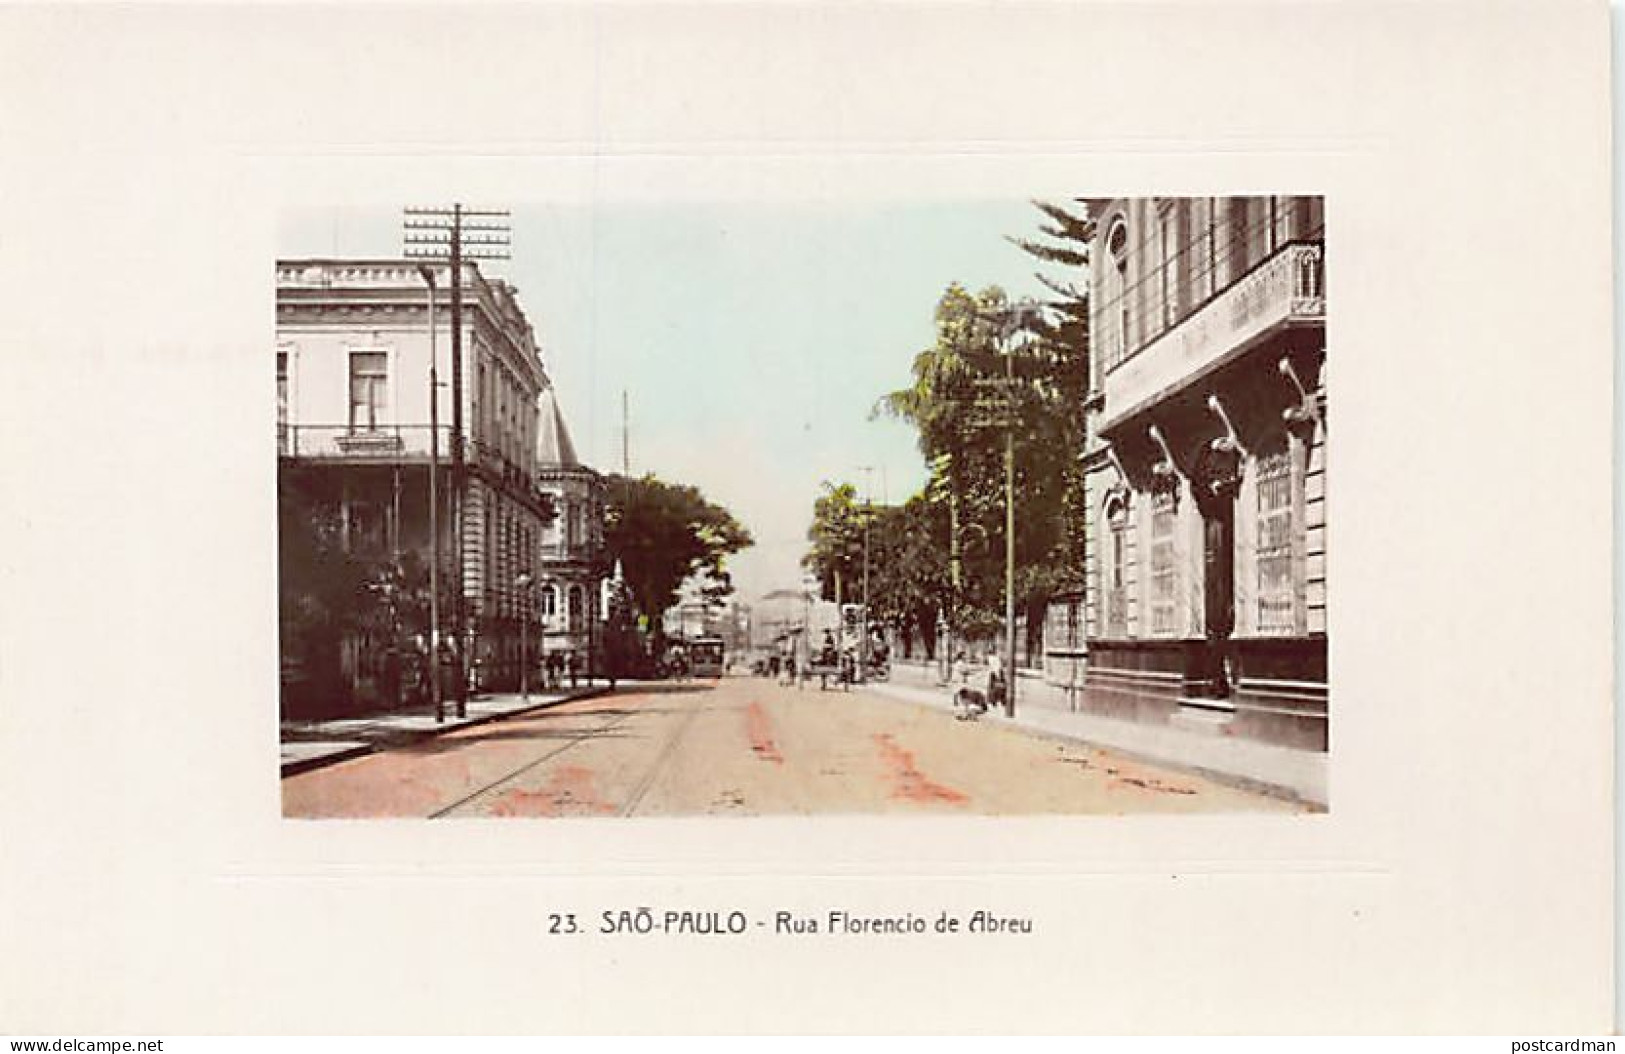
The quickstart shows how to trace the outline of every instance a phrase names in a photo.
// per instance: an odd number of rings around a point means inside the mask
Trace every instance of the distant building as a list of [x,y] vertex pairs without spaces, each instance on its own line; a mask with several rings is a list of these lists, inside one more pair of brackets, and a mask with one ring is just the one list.
[[[415,260],[280,260],[276,266],[279,501],[283,535],[283,653],[288,692],[297,708],[338,709],[395,705],[401,698],[398,672],[402,652],[428,634],[429,502],[431,453],[437,454],[441,632],[474,660],[477,687],[499,689],[517,685],[521,654],[542,639],[536,583],[553,555],[572,564],[600,538],[601,502],[591,500],[593,472],[577,464],[542,464],[538,453],[558,447],[557,439],[543,440],[542,414],[557,412],[534,333],[512,287],[463,263],[463,421],[468,479],[460,502],[451,475],[452,398],[450,302],[446,265],[439,265],[434,343],[438,365],[437,427],[431,437],[429,291]],[[549,531],[559,530],[551,504],[561,498],[572,543],[544,550]],[[466,621],[459,631],[452,612],[460,588]],[[363,582],[334,584],[338,570]],[[455,576],[461,544],[462,579]]]
[[[1319,197],[1122,198],[1091,203],[1098,228],[1091,261],[1093,391],[1086,406],[1089,439],[1085,455],[1088,526],[1087,579],[1083,615],[1088,658],[1084,706],[1093,711],[1153,722],[1167,722],[1313,749],[1327,746],[1326,352],[1323,207]],[[1056,631],[1076,634],[1076,609],[1058,614]]]
[[537,477],[557,514],[542,530],[539,549],[539,603],[544,632],[542,651],[576,657],[584,663],[597,654],[603,643],[596,635],[602,612],[605,576],[603,527],[606,493],[604,477],[580,461],[551,387],[541,393],[535,453]]
[[681,600],[666,612],[663,626],[668,636],[686,640],[691,640],[699,637],[719,635],[722,622],[720,610],[717,606],[697,597],[692,597]]

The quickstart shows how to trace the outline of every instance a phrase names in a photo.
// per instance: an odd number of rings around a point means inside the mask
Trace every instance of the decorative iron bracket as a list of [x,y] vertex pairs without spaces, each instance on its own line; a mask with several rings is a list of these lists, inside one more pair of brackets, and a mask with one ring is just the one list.
[[1148,426],[1148,434],[1162,452],[1162,459],[1153,465],[1151,472],[1152,477],[1151,484],[1153,492],[1171,494],[1177,502],[1179,491],[1180,475],[1167,442],[1157,425],[1153,424]]
[[1116,470],[1121,481],[1125,484],[1128,480],[1128,474],[1119,457],[1113,445],[1109,443],[1105,445],[1105,449],[1108,459]]
[[1243,457],[1247,456],[1247,450],[1241,442],[1231,419],[1217,395],[1211,393],[1207,399],[1207,406],[1220,420],[1224,427],[1226,434],[1213,440],[1210,445],[1214,450],[1237,454]]
[[1315,398],[1307,389],[1287,356],[1282,356],[1278,363],[1279,372],[1289,379],[1299,394],[1299,404],[1285,409],[1282,413],[1283,420],[1290,426],[1303,426],[1312,424],[1318,421],[1320,416]]

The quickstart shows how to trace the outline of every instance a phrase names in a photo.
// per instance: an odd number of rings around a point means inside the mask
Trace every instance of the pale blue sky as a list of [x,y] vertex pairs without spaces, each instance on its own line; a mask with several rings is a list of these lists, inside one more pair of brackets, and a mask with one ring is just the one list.
[[[631,402],[631,470],[697,485],[748,525],[758,544],[731,563],[742,600],[797,583],[812,504],[823,479],[846,479],[863,488],[871,465],[874,499],[898,501],[917,490],[926,476],[911,427],[868,417],[878,396],[908,383],[913,355],[933,341],[933,308],[945,286],[956,279],[974,290],[995,282],[1015,296],[1043,293],[1032,275],[1035,263],[1003,237],[1033,234],[1041,215],[1028,202],[1013,200],[946,204],[815,203],[512,205],[513,260],[484,267],[516,284],[582,457],[603,472],[621,468],[621,391]],[[400,215],[348,211],[285,216],[278,238],[280,256],[399,256]]]

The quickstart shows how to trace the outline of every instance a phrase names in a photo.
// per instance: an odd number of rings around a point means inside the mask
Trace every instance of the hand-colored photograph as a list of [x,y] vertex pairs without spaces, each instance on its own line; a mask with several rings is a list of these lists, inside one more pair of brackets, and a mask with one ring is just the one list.
[[404,203],[397,210],[311,209],[282,216],[275,265],[281,799],[285,818],[525,818],[701,816],[1310,813],[1329,809],[1325,203],[1318,195],[977,201],[615,204]]

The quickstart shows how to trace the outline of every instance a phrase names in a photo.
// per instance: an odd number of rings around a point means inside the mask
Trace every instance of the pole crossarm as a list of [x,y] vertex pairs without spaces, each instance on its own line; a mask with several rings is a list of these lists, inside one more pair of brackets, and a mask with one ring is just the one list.
[[409,216],[434,216],[455,218],[459,216],[466,217],[496,217],[507,218],[511,215],[508,209],[476,209],[460,206],[445,207],[439,206],[409,206],[404,209],[404,213]]
[[458,718],[465,717],[476,630],[468,616],[464,522],[468,489],[463,421],[464,397],[462,263],[463,259],[508,259],[508,210],[472,209],[455,202],[451,207],[415,206],[403,209],[403,250],[408,259],[448,259],[451,324],[452,424],[450,436],[450,489],[454,572],[453,609],[453,639],[458,643],[456,701]]

